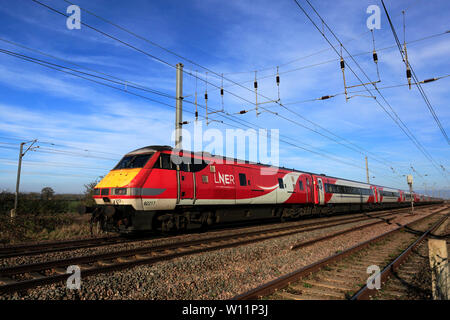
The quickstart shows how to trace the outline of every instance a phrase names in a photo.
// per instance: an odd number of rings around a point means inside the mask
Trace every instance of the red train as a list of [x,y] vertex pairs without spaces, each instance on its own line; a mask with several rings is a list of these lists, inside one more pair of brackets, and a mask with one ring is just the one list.
[[[186,151],[175,150],[167,146],[149,146],[128,153],[122,159],[98,184],[94,190],[95,207],[89,209],[96,220],[101,222],[103,229],[111,231],[128,232],[156,230],[170,231],[186,229],[187,225],[194,223],[204,226],[225,222],[268,218],[291,219],[306,215],[372,210],[410,205],[411,194],[405,191],[286,168],[275,168],[262,164],[222,157],[212,156],[208,153],[193,153]],[[413,194],[413,201],[417,204],[439,203],[439,199]]]

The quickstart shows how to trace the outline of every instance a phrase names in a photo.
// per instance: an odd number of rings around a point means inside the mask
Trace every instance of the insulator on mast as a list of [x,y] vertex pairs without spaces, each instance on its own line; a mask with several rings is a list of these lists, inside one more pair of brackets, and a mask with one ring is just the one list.
[[197,97],[197,71],[196,69],[195,80],[196,78],[195,87],[195,120],[197,123],[198,119],[198,114]]
[[375,47],[375,42],[373,29],[371,29],[372,38],[373,42],[373,61],[376,63],[378,63],[378,58],[377,53]]
[[373,43],[373,60],[376,65],[376,69],[378,78],[378,81],[381,81],[378,67],[378,56],[376,50],[375,43],[374,32],[372,28],[371,31]]
[[342,45],[341,43],[340,54],[340,65],[342,72],[343,78],[344,90],[346,101],[347,102],[349,98],[348,99],[347,90],[345,75],[345,63],[342,54]]
[[409,66],[409,64],[407,64],[406,74],[408,82],[409,88],[410,90],[411,88],[411,70]]
[[255,71],[254,90],[255,88],[255,103],[256,117],[258,117],[258,95],[257,90],[258,86],[257,79],[257,71]]
[[206,72],[205,77],[206,75],[205,88],[205,112],[206,118],[205,116],[206,124],[207,125],[209,124],[208,117],[208,95],[207,91],[208,79],[207,81],[208,72]]
[[277,66],[277,70],[276,81],[278,92],[278,101],[280,101],[280,81],[279,70],[279,66]]

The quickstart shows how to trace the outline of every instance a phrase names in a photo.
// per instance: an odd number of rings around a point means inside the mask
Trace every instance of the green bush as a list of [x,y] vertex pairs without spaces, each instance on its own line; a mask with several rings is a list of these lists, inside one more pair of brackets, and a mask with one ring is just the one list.
[[[71,212],[77,212],[76,207],[80,204],[80,200],[73,200],[53,198],[48,200],[38,198],[31,194],[19,194],[19,199],[18,203],[17,214],[36,215],[50,215]],[[0,215],[9,215],[10,211],[14,206],[14,201],[15,197],[13,193],[5,191],[0,193]]]

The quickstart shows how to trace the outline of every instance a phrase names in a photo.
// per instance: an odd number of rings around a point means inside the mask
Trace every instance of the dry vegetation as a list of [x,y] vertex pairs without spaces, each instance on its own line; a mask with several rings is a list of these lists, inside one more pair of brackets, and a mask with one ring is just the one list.
[[17,216],[13,219],[10,218],[9,210],[13,207],[14,194],[6,192],[0,192],[0,245],[5,244],[14,244],[31,241],[54,240],[81,238],[90,236],[90,227],[89,225],[90,215],[85,215],[81,216],[75,211],[82,200],[66,199],[63,197],[55,197],[51,199],[42,199],[30,194],[22,195],[20,199]]
[[24,215],[17,216],[13,220],[9,217],[4,215],[0,216],[0,242],[3,244],[14,244],[32,241],[53,240],[58,240],[90,237],[89,215],[80,216],[74,213],[63,213],[46,216]]

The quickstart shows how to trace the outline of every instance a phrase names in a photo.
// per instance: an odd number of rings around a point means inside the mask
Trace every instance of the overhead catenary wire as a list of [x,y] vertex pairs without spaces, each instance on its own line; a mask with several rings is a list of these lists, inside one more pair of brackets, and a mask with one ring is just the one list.
[[[399,117],[387,100],[377,88],[376,84],[372,84],[379,95],[388,106],[391,110],[393,114],[389,113],[385,107],[376,99],[375,100],[376,102],[388,115],[399,127],[405,134],[422,153],[433,165],[439,172],[441,172],[436,165],[435,161],[412,133],[409,129]],[[339,52],[335,49],[326,35],[321,32],[317,25],[302,6],[301,6],[297,0],[293,0],[329,44],[334,50],[339,57]],[[341,42],[335,34],[308,0],[306,1],[320,19],[322,21],[329,31],[340,44]],[[342,46],[351,59],[369,81],[372,82],[365,72],[356,61],[346,48],[342,44]],[[371,91],[367,87],[351,67],[349,67],[353,74],[364,87],[369,94],[372,95]]]
[[[340,57],[335,59],[330,59],[310,64],[279,72],[280,75],[296,72],[306,69],[321,66],[326,64],[333,63],[340,60]],[[440,36],[450,34],[450,30],[434,34],[413,40],[406,43],[409,45]],[[354,57],[365,55],[369,55],[369,54],[373,55],[373,50],[371,51],[366,51],[357,53],[351,55]],[[396,44],[390,46],[384,47],[377,49],[377,52],[397,48]],[[259,77],[259,80],[264,80],[272,77],[276,75],[275,73]],[[247,80],[239,83],[243,85],[249,83],[250,83],[254,80]],[[344,60],[351,57],[347,55],[343,55]],[[228,88],[235,86],[233,83],[225,87]],[[271,70],[275,70],[274,66]]]
[[135,85],[131,82],[119,81],[107,78],[90,73],[78,70],[65,66],[64,66],[40,59],[35,58],[15,52],[8,50],[0,48],[0,52],[13,56],[18,56],[24,59],[32,60],[37,62],[42,65],[42,64],[46,64],[54,67],[68,70],[87,76],[99,79],[113,83],[121,85],[125,88],[126,86],[158,95],[169,98],[175,99],[175,96],[153,89],[144,87],[137,85]]
[[[27,59],[19,55],[14,55],[14,56],[30,62],[37,63],[55,70],[85,79],[96,83],[101,84],[114,89],[143,98],[147,99],[151,101],[161,103],[161,102],[144,96],[133,93],[122,88],[115,87],[92,79],[81,76],[75,73],[70,72],[47,65],[33,60]],[[332,160],[339,162],[343,164],[348,165],[359,168],[363,168],[358,166],[357,166],[350,162],[344,161],[338,158],[319,152],[300,146],[297,144],[281,139],[279,140],[284,143],[301,149]],[[116,159],[97,157],[91,156],[84,154],[78,154],[61,150],[56,150],[48,148],[44,148],[38,152],[54,154],[60,154],[72,156],[79,156],[84,157],[110,160],[114,160]],[[220,121],[229,126],[236,127],[236,126]],[[172,108],[174,108],[173,106],[168,104],[162,103],[163,104]],[[253,127],[247,125],[248,129]]]
[[[413,142],[418,148],[426,157],[430,162],[434,164],[434,161],[427,151],[423,147],[410,131],[409,129],[399,117],[392,107],[378,89],[376,85],[372,84],[383,100],[389,107],[395,116],[395,119],[378,100],[375,100],[382,108],[394,121],[402,130]],[[327,28],[338,42],[341,43],[335,34],[312,5],[309,0],[306,1],[320,19],[327,27]],[[353,57],[343,45],[342,46],[345,50],[352,60],[362,72],[369,81],[372,82],[365,72],[356,61]],[[294,0],[295,2],[300,8],[317,29],[319,28],[298,2],[297,0]],[[352,68],[349,68],[355,76],[363,85],[367,92],[371,93],[369,89],[363,83],[363,82],[353,70]],[[322,35],[328,43],[332,46],[328,38],[322,32]],[[400,126],[400,122],[404,127]],[[334,51],[339,54],[336,50]]]
[[[326,100],[340,95],[344,95],[344,92],[341,92],[330,95],[325,95],[321,97],[303,100],[287,102],[284,103],[285,106],[290,105],[301,104],[309,102],[319,101],[322,100]],[[445,75],[439,76],[431,78],[430,78],[420,81],[420,83],[425,84],[449,77],[450,77],[450,73]],[[410,85],[408,83],[404,83],[402,84],[395,84],[387,86],[379,87],[377,89],[382,90],[396,88]],[[366,92],[365,88],[360,90],[356,90],[350,91],[347,93],[351,94],[363,92]]]
[[[219,74],[195,62],[180,55],[149,40],[130,31],[94,14],[93,15],[101,19],[106,22],[111,24],[131,34],[136,37],[160,48],[187,61],[204,69],[218,76]],[[121,43],[125,44],[125,45],[136,50],[137,48],[117,38],[88,25],[86,23],[82,23],[95,31],[96,31],[112,39],[117,40]],[[55,12],[67,17],[67,15],[49,6],[44,4],[41,2],[36,0],[32,0],[32,1],[41,5]],[[241,85],[230,79],[226,79],[226,80],[243,88],[247,90],[251,90],[250,89]],[[174,68],[174,66],[164,61],[164,63]],[[152,57],[153,55],[146,53],[148,56]],[[261,95],[263,97],[269,100],[270,99]],[[137,50],[143,52],[143,50]],[[334,48],[333,45],[329,44]],[[91,14],[91,12],[87,12]],[[242,97],[238,97],[242,99]]]
[[[40,1],[33,0],[34,2],[42,4],[43,3],[38,2]],[[244,88],[248,90],[248,88],[242,87]],[[44,5],[47,7],[49,6]],[[62,14],[59,12],[58,12],[58,13]],[[230,81],[231,81],[231,80],[227,80]],[[204,68],[203,66],[202,68]],[[238,83],[237,85],[239,85]],[[240,98],[242,98],[241,96]],[[54,9],[54,11],[55,11],[55,10]],[[64,14],[63,13],[63,15],[64,15]],[[65,14],[65,16],[66,16],[66,15]],[[97,30],[96,29],[96,31],[97,31]],[[103,34],[104,34],[104,33],[103,32]],[[113,36],[113,38],[114,38],[114,37]],[[172,65],[172,67],[173,67],[173,66]],[[209,69],[208,68],[208,70],[209,70]],[[232,82],[233,82],[234,81],[232,81]]]
[[[72,72],[68,72],[64,70],[61,70],[52,66],[50,66],[40,61],[35,61],[39,59],[35,59],[18,54],[14,54],[14,56],[21,58],[28,61],[37,63],[45,66],[60,71],[77,76],[87,80],[106,85],[115,89],[136,95],[136,94],[130,92],[126,90],[105,84],[95,80],[87,78],[86,77],[74,74]],[[160,103],[160,102],[150,98],[146,97],[148,99],[152,101]],[[3,52],[6,53],[11,54],[11,52]],[[111,81],[108,79],[103,79],[109,81]],[[71,70],[75,70],[70,68],[69,68]],[[98,76],[94,76],[97,77],[98,79]],[[169,106],[172,107],[174,106]]]
[[[37,166],[41,166],[48,167],[48,166],[53,167],[73,168],[91,170],[108,170],[108,171],[112,168],[100,167],[84,166],[74,163],[55,162],[43,161],[37,161],[27,160],[23,162],[23,165]],[[15,159],[0,158],[0,162],[4,163],[6,165],[12,165],[16,166],[17,164],[17,160]]]
[[[98,150],[89,150],[91,149],[77,147],[73,145],[68,144],[64,144],[57,142],[42,141],[41,139],[37,139],[40,145],[44,144],[53,146],[66,148],[78,150],[91,153],[105,154],[110,155],[117,156],[121,156],[121,154],[109,152]],[[7,143],[9,144],[18,145],[21,143],[20,142],[33,140],[33,139],[22,137],[10,137],[0,136],[0,139],[7,140],[17,141],[17,143]],[[5,142],[0,142],[0,143],[4,143]]]
[[[410,63],[407,56],[406,45],[406,41],[404,41],[405,45],[403,51],[401,45],[392,22],[388,12],[383,0],[381,0],[382,4],[390,25],[393,34],[400,53],[405,64],[407,69],[407,74],[408,82],[410,82],[411,75],[414,80],[419,91],[428,108],[440,130],[447,142],[447,144],[450,144],[450,140],[437,115],[428,97],[422,87],[415,72]],[[403,19],[404,27],[405,31],[405,23]],[[406,37],[404,34],[404,38]]]
[[[30,62],[34,62],[52,69],[59,71],[91,81],[100,84],[105,85],[111,88],[147,99],[151,101],[161,103],[160,101],[155,100],[126,90],[122,88],[115,87],[99,81],[95,80],[70,72],[48,65],[44,63],[38,62],[33,59],[29,59],[20,55],[14,55],[14,56]],[[84,154],[78,154],[71,152],[62,150],[58,150],[44,147],[38,152],[48,153],[69,155],[85,157],[101,159],[108,160],[115,160],[115,159],[100,157],[91,156]],[[344,164],[353,166],[354,167],[359,167],[350,162],[343,161],[337,158],[318,152],[309,149],[287,141],[284,142],[290,145],[295,146],[309,152],[340,162]],[[174,106],[168,104],[162,103],[163,104],[172,108],[174,108]],[[0,52],[4,52],[1,48]],[[207,92],[205,97],[207,99]]]
[[[279,67],[283,67],[290,64],[315,56],[331,50],[331,48],[327,47],[304,56],[290,60],[284,63],[280,64],[277,65],[277,69]],[[350,42],[355,40],[362,39],[362,35],[363,36],[372,31],[373,30],[369,30],[361,33],[353,37],[347,41],[342,42],[345,43],[350,43]],[[226,75],[249,74],[250,74],[254,72],[254,70],[250,71],[246,71],[230,72],[226,73]],[[260,72],[265,71],[272,70],[276,67],[273,66],[269,66],[271,67],[258,68],[257,71]],[[408,9],[404,9],[405,12]],[[324,30],[320,31],[324,33]]]

